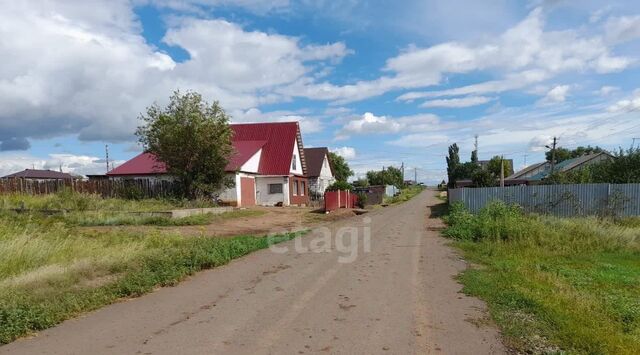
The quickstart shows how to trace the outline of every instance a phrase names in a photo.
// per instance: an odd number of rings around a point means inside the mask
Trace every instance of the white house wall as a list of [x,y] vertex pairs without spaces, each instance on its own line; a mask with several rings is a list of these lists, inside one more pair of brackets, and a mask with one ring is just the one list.
[[[268,206],[272,206],[280,202],[281,202],[286,206],[290,204],[289,193],[289,188],[288,177],[281,176],[273,177],[262,177],[258,176],[256,179],[256,203],[259,205]],[[283,184],[283,193],[269,194],[269,184]]]
[[240,185],[240,178],[239,174],[233,173],[228,173],[227,176],[234,180],[234,187],[226,188],[220,193],[219,198],[223,201],[229,203],[237,203],[240,199],[240,192],[241,194]]
[[289,171],[293,174],[299,175],[303,175],[303,171],[302,166],[300,155],[300,151],[298,147],[297,140],[295,140],[294,147],[290,161],[290,169],[292,166],[293,156],[295,153],[296,161],[296,169],[292,169]]
[[242,166],[239,171],[253,173],[257,173],[259,168],[260,158],[261,160],[262,149],[260,149],[248,160]]

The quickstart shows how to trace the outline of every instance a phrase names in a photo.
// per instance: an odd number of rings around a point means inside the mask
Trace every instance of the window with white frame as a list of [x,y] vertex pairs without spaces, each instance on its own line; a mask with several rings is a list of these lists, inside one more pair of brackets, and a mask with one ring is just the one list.
[[297,169],[297,165],[296,163],[297,159],[297,155],[295,153],[293,156],[291,168],[292,170],[296,170]]
[[293,195],[295,196],[299,195],[299,185],[297,179],[295,182],[294,180],[293,189]]

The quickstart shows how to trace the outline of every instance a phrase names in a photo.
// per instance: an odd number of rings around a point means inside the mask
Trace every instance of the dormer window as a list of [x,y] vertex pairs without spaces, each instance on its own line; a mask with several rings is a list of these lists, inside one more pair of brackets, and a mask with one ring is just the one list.
[[296,170],[297,168],[296,162],[297,160],[297,156],[295,153],[293,156],[291,167],[292,170]]

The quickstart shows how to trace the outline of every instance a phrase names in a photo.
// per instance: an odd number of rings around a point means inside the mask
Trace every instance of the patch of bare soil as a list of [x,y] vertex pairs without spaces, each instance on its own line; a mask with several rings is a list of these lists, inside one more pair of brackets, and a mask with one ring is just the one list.
[[157,231],[169,233],[176,233],[188,236],[227,237],[241,235],[265,235],[271,233],[279,233],[313,228],[324,223],[344,219],[355,215],[353,210],[343,209],[326,214],[322,211],[308,207],[266,207],[256,206],[248,209],[263,211],[263,215],[222,219],[208,225],[190,226],[173,226],[169,227],[149,226],[110,226],[90,227],[86,229],[95,230],[108,230],[116,228],[122,230],[144,233],[151,231]]

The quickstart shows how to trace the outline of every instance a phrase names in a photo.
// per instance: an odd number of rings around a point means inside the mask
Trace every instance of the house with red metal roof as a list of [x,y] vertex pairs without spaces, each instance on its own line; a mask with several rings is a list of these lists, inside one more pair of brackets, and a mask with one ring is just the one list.
[[335,182],[335,180],[332,167],[329,161],[329,151],[327,147],[318,147],[316,148],[305,148],[304,152],[307,163],[307,167],[310,193],[314,196],[323,196],[327,187]]
[[[235,182],[235,186],[220,192],[220,198],[226,203],[237,206],[262,205],[266,206],[283,205],[307,205],[309,201],[307,168],[301,133],[298,122],[280,122],[272,123],[234,124],[230,125],[234,133],[232,140],[234,151],[225,169],[229,175]],[[168,174],[166,165],[150,153],[142,153],[107,173],[111,179],[149,179],[172,180],[173,178]]]

